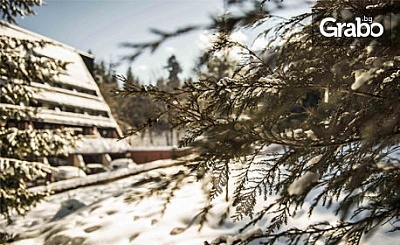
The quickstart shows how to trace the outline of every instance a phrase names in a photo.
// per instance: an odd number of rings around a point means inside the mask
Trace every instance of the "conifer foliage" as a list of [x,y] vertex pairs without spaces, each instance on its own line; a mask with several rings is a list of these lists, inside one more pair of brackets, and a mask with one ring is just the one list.
[[[195,146],[199,153],[198,170],[212,177],[212,187],[209,193],[210,200],[217,195],[226,195],[236,210],[233,218],[240,219],[250,216],[251,222],[240,231],[245,234],[250,228],[266,217],[268,221],[263,231],[228,239],[234,244],[256,241],[269,244],[283,241],[287,244],[316,244],[317,242],[359,244],[363,237],[386,224],[387,231],[395,232],[399,230],[400,200],[400,148],[399,144],[400,134],[400,63],[399,42],[400,20],[392,18],[392,40],[389,46],[355,41],[351,46],[316,45],[312,39],[311,13],[306,13],[283,21],[271,28],[262,25],[274,18],[266,9],[274,4],[264,1],[227,1],[226,6],[234,8],[247,8],[236,15],[231,13],[214,19],[210,26],[219,38],[205,57],[236,47],[240,48],[243,54],[234,74],[220,79],[204,77],[197,81],[185,82],[183,86],[171,92],[161,90],[153,85],[140,86],[125,80],[124,89],[119,92],[124,95],[141,94],[165,104],[165,111],[158,116],[173,115],[172,126],[184,129],[187,133],[181,142],[182,146]],[[303,206],[306,200],[312,200],[308,215],[313,216],[316,207],[325,208],[338,216],[337,223],[322,222],[311,224],[307,228],[290,227],[287,223]],[[358,10],[379,8],[375,16],[391,13],[398,15],[396,1],[341,1],[323,1],[325,9],[334,10],[344,6]],[[262,26],[258,35],[269,40],[262,51],[255,51],[243,44],[230,40],[229,34],[240,29],[250,29]],[[257,200],[263,200],[264,208],[256,211]],[[228,238],[215,239],[214,244],[224,244]]]
[[1,0],[0,3],[1,12],[0,13],[1,19],[3,19],[10,23],[14,23],[15,25],[16,21],[15,18],[19,16],[24,16],[32,14],[35,14],[34,9],[34,7],[39,6],[43,4],[43,0],[31,0],[27,1],[23,0]]
[[[0,69],[1,106],[0,111],[1,118],[0,141],[0,215],[11,221],[12,213],[24,214],[36,203],[49,193],[43,192],[32,192],[28,190],[27,183],[38,178],[43,178],[53,170],[49,165],[40,161],[43,156],[63,154],[67,146],[72,146],[77,139],[71,132],[59,129],[53,130],[38,130],[31,127],[17,127],[19,122],[29,122],[36,112],[38,108],[33,106],[35,102],[32,95],[32,90],[29,85],[33,82],[52,83],[55,76],[65,70],[67,64],[40,54],[37,50],[50,43],[46,41],[36,41],[0,35],[0,54],[1,58]],[[42,1],[14,1],[1,0],[0,16],[8,22],[16,23],[16,17],[34,13],[33,8],[40,5]],[[4,21],[0,25],[7,25]],[[9,124],[12,120],[13,124]]]

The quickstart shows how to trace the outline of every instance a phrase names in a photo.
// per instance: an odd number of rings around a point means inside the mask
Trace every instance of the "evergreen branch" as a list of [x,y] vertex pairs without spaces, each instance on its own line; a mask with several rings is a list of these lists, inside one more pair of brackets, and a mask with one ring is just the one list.
[[[234,236],[229,238],[232,244],[247,244],[259,240],[260,243],[265,244],[274,244],[281,239],[286,239],[285,244],[298,244],[303,237],[302,243],[307,244],[317,244],[319,241],[327,239],[331,245],[340,242],[345,242],[349,244],[359,244],[363,233],[369,233],[379,225],[382,225],[390,221],[392,216],[398,214],[398,210],[385,210],[373,217],[366,217],[358,221],[352,222],[340,222],[336,225],[331,225],[327,222],[322,222],[310,225],[305,229],[291,228],[274,234],[272,229],[264,233],[257,232],[256,234],[251,233],[247,236],[243,235],[236,238]],[[223,238],[219,238],[214,240],[211,244],[222,244],[228,240]]]

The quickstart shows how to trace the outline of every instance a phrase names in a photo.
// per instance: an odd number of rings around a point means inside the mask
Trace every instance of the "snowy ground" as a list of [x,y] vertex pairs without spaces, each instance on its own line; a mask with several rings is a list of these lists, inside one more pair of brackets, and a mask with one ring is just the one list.
[[[206,240],[211,240],[220,234],[235,233],[235,225],[232,223],[219,227],[210,224],[205,226],[199,233],[198,221],[193,217],[202,210],[204,203],[204,197],[201,190],[202,183],[192,180],[182,189],[176,193],[174,199],[170,201],[164,213],[166,193],[142,199],[140,197],[147,194],[148,190],[163,184],[162,178],[170,176],[177,176],[185,168],[177,166],[140,174],[107,184],[80,188],[48,197],[45,202],[40,203],[24,218],[18,217],[12,225],[6,227],[4,223],[0,225],[9,233],[16,235],[18,240],[13,244],[108,244],[202,244]],[[226,203],[220,203],[220,207],[214,210],[226,207]],[[209,216],[211,223],[214,215]],[[216,212],[214,218],[218,218]]]
[[[167,186],[171,180],[180,180],[185,169],[181,166],[174,166],[142,173],[106,184],[80,188],[50,196],[36,207],[24,218],[18,217],[12,225],[0,224],[0,229],[4,229],[9,233],[16,235],[17,241],[12,244],[25,245],[31,245],[43,244],[47,245],[72,244],[91,244],[95,245],[110,244],[202,244],[206,241],[211,242],[218,236],[227,235],[235,235],[244,225],[246,221],[234,222],[229,218],[221,222],[221,216],[229,206],[222,197],[216,200],[206,216],[207,220],[202,227],[200,224],[202,211],[206,203],[202,189],[209,184],[206,179],[202,181],[198,181],[195,176],[187,178],[183,188],[173,194],[172,198],[168,200],[169,192]],[[315,216],[310,220],[305,212],[299,214],[292,224],[301,227],[306,226],[310,221],[335,219],[333,215],[322,209],[318,209]],[[383,232],[377,232],[374,237],[363,244],[397,244],[399,236],[389,235]],[[255,232],[263,226],[267,220],[268,216],[258,226],[249,228],[247,232]],[[260,200],[260,207],[267,205]],[[151,196],[149,190],[155,190]],[[168,205],[164,204],[168,201]]]

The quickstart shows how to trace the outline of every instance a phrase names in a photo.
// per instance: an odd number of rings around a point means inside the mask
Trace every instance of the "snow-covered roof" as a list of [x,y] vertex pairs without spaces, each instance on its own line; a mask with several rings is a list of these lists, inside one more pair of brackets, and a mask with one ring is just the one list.
[[[37,48],[35,52],[67,63],[66,71],[55,77],[56,82],[66,85],[59,88],[53,87],[34,82],[31,84],[34,89],[34,98],[40,101],[44,101],[67,106],[99,111],[106,112],[110,117],[105,117],[85,115],[77,113],[71,113],[47,110],[48,109],[40,109],[38,114],[33,116],[44,122],[66,124],[73,125],[110,127],[115,128],[121,135],[121,130],[111,114],[109,107],[102,96],[96,83],[82,57],[93,59],[93,56],[64,44],[38,34],[22,28],[4,22],[0,22],[0,35],[15,38],[36,41],[45,41],[50,43],[41,48]],[[65,89],[72,86],[73,90]],[[90,91],[87,95],[85,91]],[[89,93],[93,91],[96,93]]]
[[70,152],[69,153],[92,154],[103,153],[124,153],[129,151],[133,148],[124,140],[121,140],[109,138],[84,138],[82,141],[78,142],[75,148],[68,151]]
[[69,46],[38,34],[16,26],[1,22],[0,27],[0,31],[1,35],[6,36],[22,39],[30,40],[35,41],[44,41],[51,42],[51,44],[46,45],[38,50],[34,50],[38,53],[56,59],[61,60],[69,63],[66,68],[66,74],[59,75],[56,79],[57,81],[75,86],[89,89],[98,90],[97,86],[85,64],[81,56],[82,55],[93,59],[93,56],[84,52],[80,51]]
[[91,109],[91,110],[108,111],[108,107],[103,100],[100,100],[100,98],[94,99],[87,98],[76,95],[76,96],[64,93],[57,92],[55,91],[50,91],[42,90],[35,93],[34,93],[33,97],[38,100],[45,101],[53,102],[58,104],[67,105],[75,107]]
[[33,117],[39,121],[43,121],[48,123],[61,124],[73,125],[82,126],[87,126],[91,127],[92,126],[110,128],[116,128],[118,127],[117,123],[109,118],[100,116],[94,116],[85,114],[81,114],[66,112],[57,111],[46,109],[40,109]]
[[[58,111],[42,108],[38,109],[34,107],[25,107],[29,116],[33,121],[46,122],[46,123],[59,124],[77,126],[85,126],[90,127],[94,126],[104,128],[114,128],[119,130],[117,123],[109,118],[102,116],[97,116],[85,114],[80,114],[68,112]],[[2,103],[0,103],[0,108],[8,110],[12,110],[19,109],[21,106]]]

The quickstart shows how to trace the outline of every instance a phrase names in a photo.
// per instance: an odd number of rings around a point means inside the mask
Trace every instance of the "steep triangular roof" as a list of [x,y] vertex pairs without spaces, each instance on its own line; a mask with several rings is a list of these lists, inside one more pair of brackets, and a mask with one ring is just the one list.
[[[35,99],[52,107],[44,107],[39,109],[34,117],[39,121],[80,126],[93,126],[109,128],[115,128],[120,136],[121,130],[112,115],[109,107],[102,96],[98,87],[91,73],[90,63],[93,63],[94,56],[62,43],[20,27],[3,22],[0,22],[0,35],[21,39],[36,41],[45,41],[50,43],[39,49],[35,49],[35,52],[68,63],[66,71],[55,77],[57,86],[46,84],[39,81],[31,83]],[[10,105],[0,104],[4,107]]]

